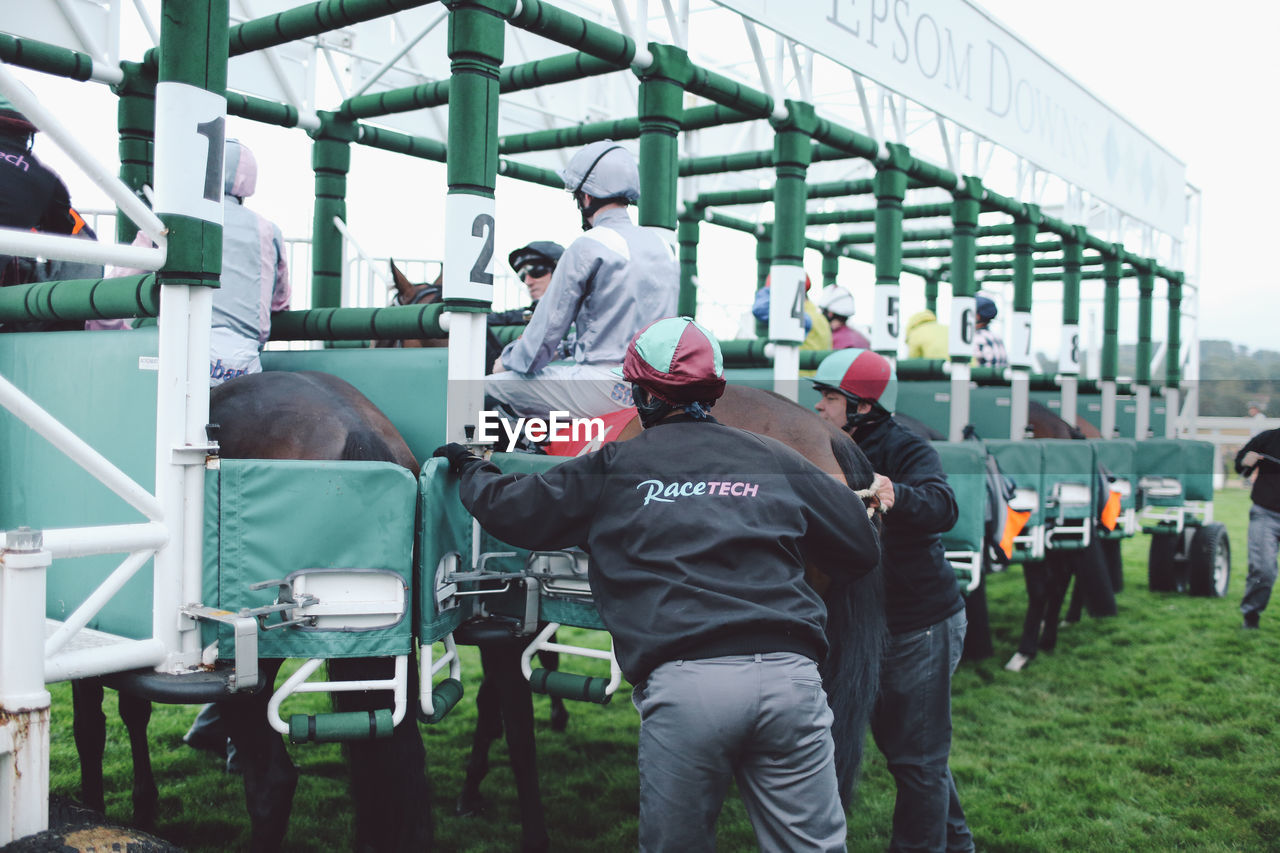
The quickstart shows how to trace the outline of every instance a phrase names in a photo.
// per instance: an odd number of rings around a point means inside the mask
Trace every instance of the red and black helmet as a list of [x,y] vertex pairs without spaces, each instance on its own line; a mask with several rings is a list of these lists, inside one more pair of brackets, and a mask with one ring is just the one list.
[[708,403],[721,397],[724,391],[723,359],[719,343],[711,332],[690,318],[676,317],[656,321],[637,334],[628,346],[621,371],[624,378],[642,387],[661,400],[677,406],[692,403]]

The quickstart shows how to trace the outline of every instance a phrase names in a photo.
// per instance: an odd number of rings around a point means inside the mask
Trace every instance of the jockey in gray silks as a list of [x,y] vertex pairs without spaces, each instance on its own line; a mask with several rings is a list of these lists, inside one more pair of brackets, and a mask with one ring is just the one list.
[[880,548],[860,497],[793,450],[771,438],[719,424],[709,411],[724,389],[722,356],[714,335],[688,318],[666,318],[647,327],[627,347],[621,374],[631,386],[644,428],[640,436],[567,461],[539,475],[509,475],[455,443],[436,449],[461,476],[462,502],[489,532],[509,543],[529,549],[558,549],[580,544],[590,553],[589,584],[640,714],[640,848],[645,851],[701,851],[715,849],[715,824],[731,780],[736,781],[762,850],[845,851],[846,823],[837,790],[831,727],[832,718],[817,666],[827,653],[825,604],[804,579],[806,563],[836,578],[857,578],[876,567]]
[[[222,254],[222,269],[219,288],[214,289],[210,338],[210,387],[244,374],[262,372],[259,352],[269,337],[272,314],[289,308],[291,289],[281,229],[269,220],[244,206],[244,199],[252,195],[256,189],[258,166],[252,151],[238,140],[230,139],[225,143]],[[89,329],[129,328],[131,321],[91,321],[85,325]],[[115,268],[112,275],[138,274],[143,271]],[[149,243],[140,232],[134,244]]]
[[[603,415],[632,406],[630,388],[614,374],[633,335],[652,322],[676,314],[680,272],[672,246],[657,231],[633,224],[626,207],[639,199],[639,174],[634,156],[610,139],[589,144],[577,152],[560,176],[578,204],[585,231],[561,255],[545,293],[522,336],[507,346],[485,382],[485,395],[520,416],[546,417],[553,410],[584,417]],[[569,362],[552,362],[571,327],[575,330]]]

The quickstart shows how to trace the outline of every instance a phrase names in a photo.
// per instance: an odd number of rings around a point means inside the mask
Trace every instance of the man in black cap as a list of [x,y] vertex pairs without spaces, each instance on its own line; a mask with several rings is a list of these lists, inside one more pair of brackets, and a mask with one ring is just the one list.
[[527,324],[549,284],[557,263],[564,252],[564,247],[556,242],[539,240],[514,250],[509,255],[509,265],[528,289],[531,300],[530,306],[490,314],[489,325],[523,325]]

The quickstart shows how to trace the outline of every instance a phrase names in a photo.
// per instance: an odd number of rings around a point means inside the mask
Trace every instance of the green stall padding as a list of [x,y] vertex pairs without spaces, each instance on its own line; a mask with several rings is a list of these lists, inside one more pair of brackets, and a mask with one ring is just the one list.
[[263,351],[262,356],[263,370],[302,371],[319,371],[333,374],[349,382],[369,398],[394,423],[420,464],[429,458],[434,449],[445,441],[445,409],[447,370],[447,347],[430,348],[342,348],[301,351]]
[[[1093,446],[1096,461],[1103,466],[1116,480],[1111,487],[1121,493],[1120,507],[1122,512],[1136,508],[1138,492],[1137,463],[1137,442],[1133,439],[1120,438],[1116,439],[1090,439],[1089,443]],[[1118,524],[1114,530],[1108,530],[1099,525],[1096,532],[1101,538],[1116,539],[1125,537],[1123,526]],[[1122,483],[1128,486],[1122,487]]]
[[441,573],[449,569],[444,558],[450,553],[458,555],[454,571],[469,571],[472,565],[472,519],[458,497],[458,478],[451,473],[446,459],[428,457],[418,479],[418,546],[414,580],[417,598],[417,634],[420,643],[434,643],[454,630],[470,613],[466,604],[474,600],[470,596],[461,600],[462,604],[443,609],[438,605],[436,592]]
[[[540,597],[539,616],[541,620],[590,629],[606,630],[591,599],[544,592]],[[491,460],[505,473],[518,473],[535,474],[543,472],[563,461],[560,457],[523,453],[494,453]],[[489,563],[492,568],[506,567],[519,572],[525,565],[530,551],[511,546],[484,531],[482,535],[482,551],[515,551],[517,556]],[[518,608],[512,615],[522,612],[523,600],[518,597],[512,597],[504,601],[493,601],[490,606],[496,612],[505,612],[508,607]],[[554,507],[548,507],[547,512],[554,512]]]
[[[1044,451],[1044,494],[1052,500],[1057,486],[1079,486],[1087,490],[1088,500],[1063,506],[1050,513],[1050,518],[1077,519],[1092,518],[1097,512],[1097,493],[1096,470],[1093,448],[1088,441],[1068,439],[1038,439]],[[1078,488],[1072,491],[1083,493]]]
[[1214,447],[1211,442],[1192,440],[1181,440],[1183,448],[1185,494],[1188,500],[1210,502],[1214,500],[1213,484],[1214,466]]
[[944,436],[949,434],[951,390],[949,381],[913,381],[898,381],[898,395],[896,411],[910,416],[924,423]]
[[[994,455],[1004,474],[1013,480],[1018,494],[1012,503],[1016,509],[1020,507],[1028,493],[1033,497],[1034,504],[1023,530],[1023,535],[1028,535],[1045,524],[1046,500],[1044,486],[1044,456],[1042,440],[1022,440],[1016,441],[1006,439],[985,441],[988,452]],[[1025,544],[1015,542],[1011,562],[1022,562],[1032,558],[1032,553]]]
[[978,436],[984,440],[1010,438],[1011,402],[1011,389],[1006,386],[980,386],[970,387],[970,420]]
[[[158,351],[156,328],[127,332],[0,333],[0,374],[149,492],[154,490],[157,377],[154,360]],[[24,525],[39,529],[142,523],[147,519],[70,460],[10,412],[0,406],[0,465],[5,485],[0,491],[0,530]],[[122,561],[125,555],[98,555],[56,560],[47,574],[46,616],[64,620]],[[88,623],[89,627],[130,638],[151,637],[152,627],[151,563],[147,565]]]
[[[222,459],[218,469],[206,472],[204,604],[232,611],[269,605],[277,599],[278,586],[251,591],[251,584],[282,579],[304,570],[342,569],[395,574],[400,578],[404,611],[399,620],[368,629],[293,627],[259,630],[259,654],[263,657],[314,657],[329,658],[407,655],[412,645],[411,585],[416,492],[413,474],[394,463],[355,461],[245,460]],[[229,628],[203,622],[207,644],[217,632],[221,657],[232,658],[234,647]]]
[[986,451],[982,444],[974,441],[951,442],[933,441],[932,446],[938,453],[949,483],[954,491],[959,509],[958,519],[953,528],[942,536],[944,548],[949,551],[965,551],[981,553],[985,531],[986,489]]
[[290,742],[294,744],[365,741],[390,737],[393,727],[393,713],[391,709],[378,709],[366,711],[333,713],[315,715],[292,715],[289,722]]

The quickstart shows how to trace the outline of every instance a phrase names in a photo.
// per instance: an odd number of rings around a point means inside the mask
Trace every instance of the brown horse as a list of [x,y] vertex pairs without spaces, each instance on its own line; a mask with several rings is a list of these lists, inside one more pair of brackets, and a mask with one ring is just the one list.
[[[210,418],[219,428],[220,453],[226,458],[388,461],[418,473],[417,461],[391,423],[365,396],[341,379],[328,374],[271,372],[242,376],[210,391]],[[356,848],[384,851],[428,849],[433,841],[429,789],[425,776],[425,755],[414,713],[409,713],[388,739],[349,743],[348,753],[356,815]],[[265,686],[255,692],[235,694],[217,703],[243,767],[246,802],[252,826],[251,851],[271,851],[282,847],[298,775],[281,738],[267,723],[267,704],[281,660],[262,659],[259,664]],[[76,708],[76,741],[81,753],[83,796],[101,809],[101,758],[105,734],[99,685],[95,716],[91,692],[82,693]],[[390,679],[393,663],[390,658],[331,660],[330,675],[334,680]],[[137,757],[139,741],[145,749],[145,724],[150,715],[149,700],[120,690],[121,707]],[[154,818],[155,788],[148,761],[135,763],[135,820]],[[365,711],[389,706],[386,692],[335,694],[334,703],[339,711]],[[417,696],[416,666],[410,665],[409,696]]]

